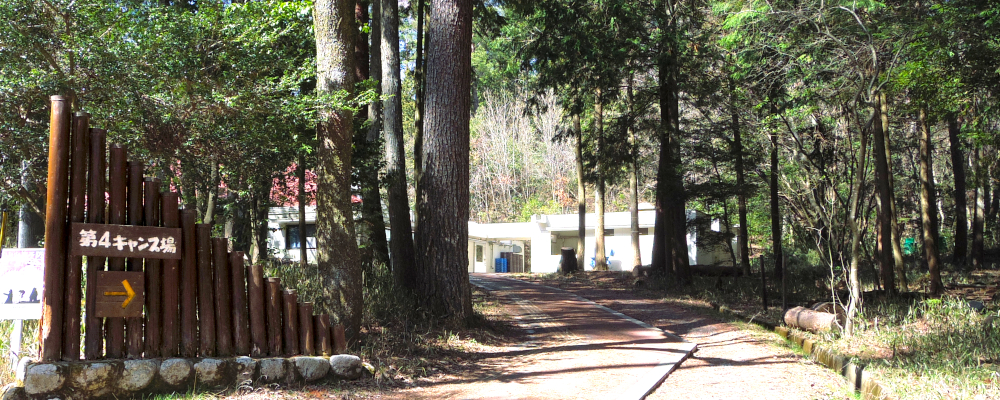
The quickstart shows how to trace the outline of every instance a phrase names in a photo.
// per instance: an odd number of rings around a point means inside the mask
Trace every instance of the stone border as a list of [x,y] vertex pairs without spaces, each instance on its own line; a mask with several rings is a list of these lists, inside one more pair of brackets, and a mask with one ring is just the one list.
[[787,340],[797,345],[806,353],[809,358],[841,375],[859,393],[862,400],[894,400],[874,377],[869,373],[864,373],[865,365],[851,362],[849,358],[833,351],[811,339],[806,338],[802,333],[784,326],[776,326],[762,320],[748,317],[725,306],[712,303],[711,304],[718,312],[752,323],[767,329]]
[[226,389],[240,386],[278,383],[294,385],[318,381],[326,378],[351,380],[360,378],[367,367],[358,357],[346,354],[329,357],[254,358],[247,357],[225,358],[106,360],[71,362],[39,363],[27,362],[18,366],[16,382],[3,388],[2,400],[69,398],[75,399],[136,397],[149,394],[185,393],[193,391]]

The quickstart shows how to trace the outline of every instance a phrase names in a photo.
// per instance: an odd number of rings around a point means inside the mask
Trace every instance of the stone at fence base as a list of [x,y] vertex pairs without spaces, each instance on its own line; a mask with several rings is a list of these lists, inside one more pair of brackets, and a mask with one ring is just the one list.
[[304,380],[306,382],[314,382],[327,376],[331,368],[331,364],[329,360],[323,357],[315,357],[301,356],[291,358],[291,360],[295,366],[299,374]]
[[173,386],[179,386],[185,383],[189,379],[193,367],[191,362],[189,360],[176,358],[172,359],[168,359],[163,361],[159,369],[160,378],[168,385]]
[[131,392],[142,390],[149,386],[156,374],[158,369],[157,360],[148,359],[146,360],[128,360],[124,361],[124,370],[122,376],[117,385],[120,389]]
[[23,394],[23,387],[19,386],[15,383],[10,383],[3,387],[2,392],[0,395],[0,400],[13,400],[24,397]]
[[360,358],[356,356],[344,354],[341,354],[330,357],[329,362],[333,376],[338,379],[351,380],[359,379],[362,375],[364,368],[363,364]]
[[267,383],[279,382],[284,381],[288,373],[288,369],[286,365],[286,359],[280,358],[270,358],[266,359],[259,360],[260,370],[260,380]]
[[247,356],[242,356],[235,359],[237,370],[237,384],[253,380],[256,372],[257,365],[257,361]]
[[62,388],[65,381],[65,377],[61,372],[56,364],[39,364],[28,366],[24,381],[25,385],[25,392],[29,395],[39,394],[57,391]]
[[110,382],[114,369],[113,365],[106,363],[94,363],[73,367],[71,367],[71,386],[77,391],[98,396],[104,395],[110,392]]
[[208,386],[214,386],[220,383],[224,377],[224,369],[225,365],[223,361],[218,359],[210,359],[206,358],[195,364],[194,369],[196,373],[196,378],[198,383]]

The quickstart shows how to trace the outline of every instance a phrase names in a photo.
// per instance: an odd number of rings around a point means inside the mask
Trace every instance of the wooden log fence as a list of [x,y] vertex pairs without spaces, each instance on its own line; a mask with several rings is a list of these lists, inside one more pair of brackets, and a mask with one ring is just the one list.
[[[49,165],[46,217],[45,281],[40,337],[42,362],[129,358],[330,355],[346,351],[342,325],[332,325],[328,314],[313,315],[313,303],[299,301],[296,291],[283,288],[279,279],[265,277],[262,265],[246,265],[243,252],[229,252],[227,238],[211,238],[213,225],[196,224],[196,210],[179,207],[180,197],[176,192],[161,193],[161,181],[145,177],[145,163],[128,159],[126,149],[119,145],[108,146],[106,130],[90,127],[90,114],[79,112],[73,117],[66,97],[52,96]],[[128,307],[133,298],[141,302]]]

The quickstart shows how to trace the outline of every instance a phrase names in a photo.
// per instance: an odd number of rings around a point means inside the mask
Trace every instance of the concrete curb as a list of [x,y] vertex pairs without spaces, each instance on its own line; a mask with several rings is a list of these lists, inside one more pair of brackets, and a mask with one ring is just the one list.
[[757,325],[772,331],[788,341],[800,346],[809,358],[841,375],[860,395],[861,400],[894,400],[874,377],[869,373],[864,373],[865,365],[851,362],[849,358],[833,351],[811,339],[806,338],[802,333],[783,326],[776,326],[764,321],[748,317],[724,306],[713,304],[711,305],[719,312]]
[[[531,284],[563,292],[578,301],[588,304],[626,320],[646,329],[654,330],[684,345],[679,350],[686,352],[679,359],[661,362],[629,388],[626,392],[616,398],[624,400],[640,400],[644,399],[664,382],[671,373],[697,350],[697,344],[687,342],[682,338],[646,323],[604,306],[583,297],[562,289],[500,276],[492,276],[501,279]],[[488,292],[493,292],[493,290],[469,281],[474,285]]]

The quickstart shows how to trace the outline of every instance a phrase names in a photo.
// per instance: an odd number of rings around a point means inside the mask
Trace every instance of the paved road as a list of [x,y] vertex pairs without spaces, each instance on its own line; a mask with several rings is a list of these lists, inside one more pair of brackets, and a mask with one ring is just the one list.
[[510,279],[491,274],[472,274],[472,283],[488,290],[512,306],[509,311],[529,334],[530,339],[519,348],[495,356],[495,364],[504,366],[487,375],[462,378],[408,391],[407,396],[413,398],[456,399],[642,399],[651,391],[695,349],[696,345],[563,290]]

